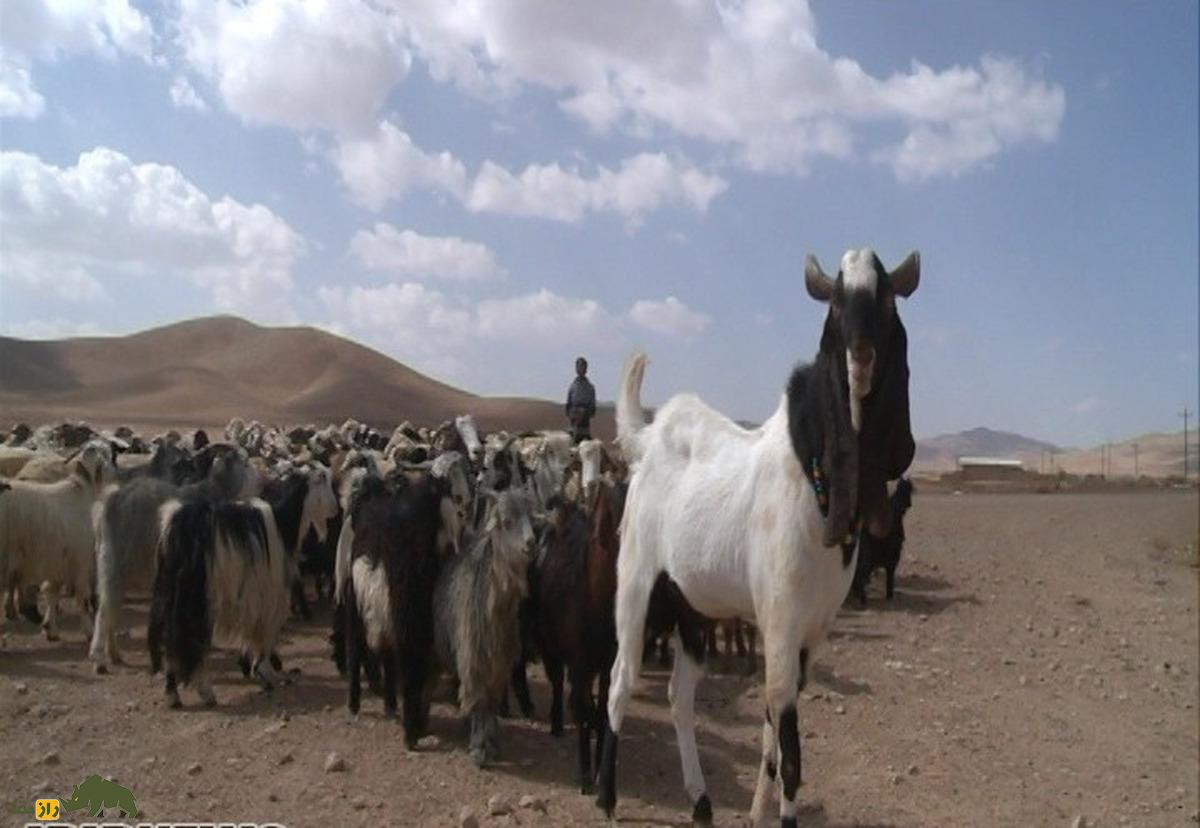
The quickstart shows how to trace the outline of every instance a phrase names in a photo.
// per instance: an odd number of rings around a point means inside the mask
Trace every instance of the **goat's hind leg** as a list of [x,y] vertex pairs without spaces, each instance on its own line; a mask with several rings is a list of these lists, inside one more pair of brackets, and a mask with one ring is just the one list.
[[[596,802],[611,820],[616,806],[616,765],[619,737],[624,715],[637,680],[642,659],[647,611],[654,580],[654,572],[639,572],[631,566],[627,571],[619,572],[615,611],[617,642],[617,653],[611,670],[610,693],[608,700],[608,724],[603,735],[604,742],[597,777],[598,794]],[[629,560],[636,560],[636,549],[627,539],[622,545],[622,554]]]
[[[693,806],[693,824],[704,826],[711,825],[713,813],[700,764],[695,736],[694,698],[697,685],[704,672],[701,659],[703,652],[704,638],[698,635],[688,637],[696,639],[685,643],[679,631],[673,639],[676,654],[671,678],[668,689],[672,718],[676,733],[685,786]],[[716,637],[714,626],[712,636]]]

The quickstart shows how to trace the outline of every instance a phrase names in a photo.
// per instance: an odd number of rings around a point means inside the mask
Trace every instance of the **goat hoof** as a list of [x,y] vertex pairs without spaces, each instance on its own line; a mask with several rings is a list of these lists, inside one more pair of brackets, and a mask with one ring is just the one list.
[[550,732],[552,736],[557,737],[562,737],[564,733],[564,727],[560,724],[552,724]]
[[106,675],[108,672],[108,666],[101,662],[98,662],[93,665],[94,673],[97,675]]
[[182,704],[180,698],[176,695],[172,696],[168,696],[167,700],[167,704],[168,708],[173,709],[182,709]]
[[602,809],[609,820],[612,820],[615,810],[616,801],[615,796],[606,793],[602,790],[595,800],[597,806]]
[[583,780],[579,783],[580,793],[583,795],[592,795],[595,791],[593,782],[590,780]]
[[470,751],[472,761],[477,768],[483,768],[486,763],[486,758],[485,751],[480,748],[475,748]]
[[703,794],[696,802],[693,812],[693,824],[702,828],[711,828],[713,818],[713,814],[711,802],[707,794]]
[[60,640],[60,637],[57,633],[46,628],[43,628],[44,638],[49,642],[56,642]]

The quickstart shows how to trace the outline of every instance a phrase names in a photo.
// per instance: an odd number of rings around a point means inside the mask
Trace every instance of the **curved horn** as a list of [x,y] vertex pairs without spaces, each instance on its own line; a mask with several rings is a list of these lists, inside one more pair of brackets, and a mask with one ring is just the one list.
[[808,254],[805,263],[805,279],[806,287],[810,296],[817,301],[828,302],[833,295],[835,284],[833,280],[824,272],[813,254]]
[[889,273],[889,280],[895,294],[907,298],[917,289],[920,277],[920,255],[918,251],[912,251],[901,264]]

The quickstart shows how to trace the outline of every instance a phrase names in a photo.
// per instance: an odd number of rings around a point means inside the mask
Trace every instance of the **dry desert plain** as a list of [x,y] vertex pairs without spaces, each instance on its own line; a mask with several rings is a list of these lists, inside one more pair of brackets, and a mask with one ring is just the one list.
[[[1071,826],[1081,815],[1089,826],[1181,826],[1197,824],[1200,747],[1197,538],[1200,501],[1194,491],[1080,494],[918,494],[907,522],[908,540],[894,601],[884,602],[880,583],[873,584],[868,609],[845,608],[801,702],[804,826]],[[599,825],[604,821],[590,799],[573,790],[574,734],[552,739],[545,721],[506,720],[501,730],[503,761],[484,771],[475,770],[464,751],[464,732],[451,706],[434,706],[432,747],[413,753],[405,751],[397,722],[382,718],[380,700],[369,696],[357,720],[346,714],[343,685],[328,658],[324,621],[290,625],[283,653],[286,664],[301,671],[294,685],[266,694],[242,679],[227,652],[217,655],[219,708],[206,710],[185,690],[183,711],[165,709],[160,678],[147,676],[144,643],[145,604],[136,602],[126,613],[133,626],[128,667],[97,677],[86,663],[80,631],[69,622],[61,642],[47,644],[29,622],[6,622],[0,658],[0,801],[5,811],[45,793],[62,796],[96,772],[130,788],[148,820],[273,821],[297,828],[338,825],[458,825],[463,808],[473,809],[482,825]],[[747,678],[718,658],[698,690],[699,742],[719,825],[740,824],[750,804],[756,774],[762,700],[759,677]],[[646,669],[622,738],[619,823],[658,826],[687,825],[689,817],[666,700],[667,672],[655,666]],[[540,715],[548,710],[548,687],[535,667],[533,687]],[[510,814],[489,816],[488,799],[499,793],[513,806]],[[345,770],[325,770],[330,752],[341,755]]]

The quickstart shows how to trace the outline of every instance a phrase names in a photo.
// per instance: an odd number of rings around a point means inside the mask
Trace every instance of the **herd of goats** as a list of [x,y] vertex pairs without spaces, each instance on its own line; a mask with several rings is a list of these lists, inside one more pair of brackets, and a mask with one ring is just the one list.
[[895,298],[911,296],[920,279],[917,253],[889,272],[870,250],[851,250],[831,278],[810,255],[804,274],[809,295],[828,306],[817,357],[793,371],[775,413],[755,430],[738,426],[691,395],[673,397],[647,423],[639,395],[648,359],[637,353],[626,364],[617,394],[617,442],[573,441],[566,432],[481,433],[469,413],[431,430],[403,423],[389,436],[349,419],[343,426],[280,428],[234,419],[215,442],[203,431],[163,434],[148,442],[126,427],[100,434],[81,424],[13,428],[0,447],[0,588],[7,618],[22,613],[41,622],[47,638],[56,639],[58,603],[68,593],[76,598],[97,673],[122,662],[117,636],[122,606],[131,590],[151,590],[146,639],[152,671],[164,674],[168,705],[180,707],[180,684],[214,705],[209,659],[214,639],[234,649],[243,672],[269,689],[285,679],[278,644],[290,614],[309,617],[309,582],[332,607],[332,656],[348,683],[348,709],[359,712],[363,676],[388,714],[401,713],[406,744],[413,749],[427,728],[432,688],[440,674],[454,678],[460,710],[469,722],[470,757],[481,766],[498,755],[498,726],[511,690],[525,715],[533,715],[525,677],[527,660],[540,657],[552,688],[551,732],[563,733],[565,677],[578,734],[578,786],[611,816],[616,804],[616,760],[623,719],[648,644],[674,650],[669,696],[685,782],[697,824],[711,823],[712,809],[698,758],[694,729],[694,692],[719,622],[736,638],[761,634],[766,665],[762,759],[751,817],[762,825],[772,790],[779,791],[781,824],[794,826],[801,769],[796,703],[815,653],[850,590],[862,599],[873,568],[885,568],[890,598],[912,487],[902,477],[915,451],[909,423],[907,345]]

